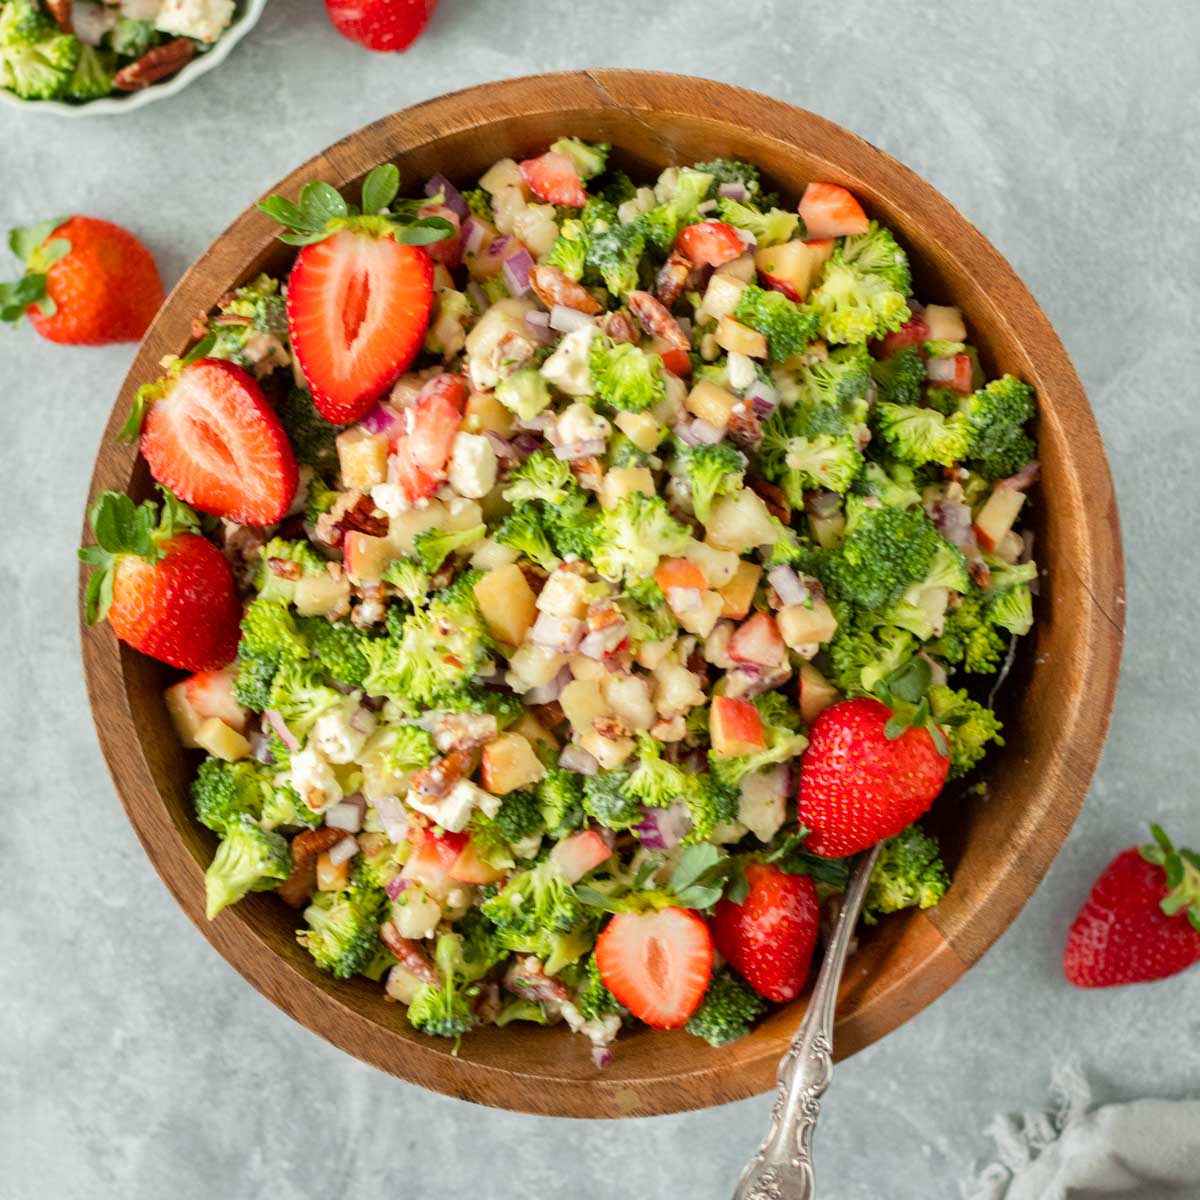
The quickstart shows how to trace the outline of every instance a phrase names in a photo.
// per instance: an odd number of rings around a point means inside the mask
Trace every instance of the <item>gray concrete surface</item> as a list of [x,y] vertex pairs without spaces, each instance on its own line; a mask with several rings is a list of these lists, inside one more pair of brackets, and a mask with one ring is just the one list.
[[[817,6],[780,0],[572,3],[567,0],[445,0],[425,40],[406,57],[370,57],[332,34],[316,1],[275,0],[260,26],[223,67],[176,98],[126,118],[69,123],[0,109],[0,227],[80,210],[125,222],[151,245],[168,284],[269,183],[333,140],[393,109],[486,79],[589,64],[667,68],[753,86],[841,121],[925,174],[996,242],[1044,305],[1079,367],[1109,447],[1121,502],[1129,567],[1129,640],[1112,735],[1083,816],[1041,890],[1006,936],[963,982],[905,1028],[840,1068],[819,1137],[822,1200],[926,1200],[957,1195],[956,1181],[987,1146],[981,1131],[995,1111],[1039,1103],[1053,1062],[1072,1055],[1087,1065],[1105,1095],[1200,1091],[1200,971],[1150,988],[1084,995],[1066,987],[1057,968],[1064,930],[1096,870],[1153,817],[1200,844],[1195,686],[1200,562],[1194,550],[1200,361],[1200,9],[1190,0],[942,5],[921,0]],[[0,561],[0,609],[4,614],[0,851],[6,895],[0,920],[0,1198],[153,1200],[332,1200],[336,1197],[469,1195],[501,1200],[568,1194],[584,1200],[721,1200],[767,1120],[765,1098],[693,1115],[620,1123],[573,1123],[505,1114],[427,1094],[357,1063],[290,1022],[229,969],[171,903],[128,828],[103,767],[86,708],[75,628],[74,547],[95,444],[132,349],[57,349],[26,331],[0,333],[0,473],[5,551]]]

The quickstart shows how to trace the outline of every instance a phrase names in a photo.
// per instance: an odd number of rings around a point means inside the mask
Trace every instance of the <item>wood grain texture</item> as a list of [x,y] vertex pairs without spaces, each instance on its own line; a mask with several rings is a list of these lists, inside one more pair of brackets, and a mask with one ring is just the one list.
[[[1034,628],[1001,705],[1010,746],[987,761],[988,795],[947,799],[934,812],[956,881],[942,904],[927,914],[907,914],[865,934],[843,982],[837,1044],[843,1056],[886,1034],[946,990],[1008,926],[1038,883],[1078,813],[1103,742],[1115,691],[1123,633],[1123,569],[1117,511],[1104,451],[1080,382],[1044,314],[996,250],[941,196],[901,164],[822,118],[739,88],[659,73],[599,70],[512,80],[445,96],[384,119],[334,145],[269,190],[294,198],[303,182],[318,177],[354,192],[369,168],[393,159],[409,191],[437,170],[465,185],[502,154],[523,157],[564,132],[613,143],[617,162],[642,173],[722,155],[751,159],[793,201],[809,179],[846,184],[910,249],[920,296],[961,306],[988,371],[1012,371],[1038,389],[1043,480],[1033,515],[1040,563],[1048,569]],[[186,785],[195,764],[176,744],[160,698],[169,670],[120,646],[104,626],[83,631],[84,664],[97,731],[117,790],[143,845],[173,896],[221,954],[261,992],[307,1027],[366,1062],[423,1086],[480,1103],[546,1114],[585,1117],[646,1115],[701,1107],[764,1092],[801,1011],[798,1004],[773,1014],[748,1038],[718,1051],[683,1033],[637,1032],[620,1040],[613,1065],[599,1073],[579,1041],[561,1029],[484,1029],[466,1039],[456,1059],[448,1043],[417,1036],[378,986],[361,979],[338,983],[319,973],[294,939],[295,915],[270,894],[253,895],[209,925],[204,919],[202,874],[215,842],[191,816]],[[92,480],[92,495],[106,487],[146,495],[150,481],[133,450],[114,441],[137,387],[157,374],[159,360],[188,346],[191,317],[261,270],[284,271],[290,257],[267,217],[251,209],[234,223],[183,277],[146,336],[114,407]]]

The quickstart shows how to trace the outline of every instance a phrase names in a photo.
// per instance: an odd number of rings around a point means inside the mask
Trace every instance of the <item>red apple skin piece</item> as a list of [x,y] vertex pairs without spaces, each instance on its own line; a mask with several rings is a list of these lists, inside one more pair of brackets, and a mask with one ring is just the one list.
[[713,751],[720,757],[736,757],[760,752],[767,748],[761,718],[755,706],[748,701],[719,696],[713,699],[710,714],[710,734]]
[[576,833],[558,843],[551,852],[550,859],[559,869],[567,881],[573,884],[612,856],[613,851],[599,834],[593,830],[585,830]]
[[765,667],[776,667],[783,663],[786,651],[776,620],[769,612],[758,612],[742,623],[730,638],[727,649],[728,656],[735,661]]
[[449,878],[455,881],[470,884],[485,884],[498,882],[505,878],[507,872],[492,867],[480,858],[473,845],[469,841],[448,872]]

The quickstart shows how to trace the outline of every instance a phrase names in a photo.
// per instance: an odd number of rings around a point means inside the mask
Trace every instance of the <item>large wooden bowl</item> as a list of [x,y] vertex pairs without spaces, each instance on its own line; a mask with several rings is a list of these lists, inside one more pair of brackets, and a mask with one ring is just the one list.
[[[955,883],[938,908],[891,919],[864,935],[842,986],[836,1049],[845,1056],[891,1031],[950,987],[1008,926],[1037,885],[1077,815],[1101,748],[1112,704],[1122,643],[1123,569],[1116,505],[1104,451],[1080,382],[1045,315],[998,252],[936,191],[899,163],[823,118],[754,93],[702,80],[657,73],[602,70],[549,75],[486,85],[431,101],[376,122],[304,164],[270,191],[294,197],[303,182],[317,177],[353,190],[373,165],[394,159],[410,189],[438,170],[465,184],[500,156],[527,157],[564,132],[614,144],[619,162],[642,174],[723,154],[753,160],[793,200],[809,179],[840,181],[898,233],[912,254],[920,297],[960,304],[988,371],[1013,371],[1038,389],[1043,480],[1034,515],[1039,562],[1048,570],[1036,622],[1002,702],[1009,747],[988,758],[986,797],[946,797],[935,811]],[[720,1050],[682,1033],[638,1032],[620,1039],[613,1066],[597,1072],[580,1040],[559,1029],[488,1027],[466,1038],[456,1058],[449,1043],[415,1034],[379,986],[360,979],[339,983],[320,973],[295,940],[296,915],[270,894],[253,895],[209,925],[204,919],[203,874],[215,841],[192,817],[186,788],[196,763],[177,745],[160,696],[170,676],[162,665],[119,646],[106,625],[83,632],[84,660],[93,712],[105,756],[128,816],[170,892],[221,954],[262,993],[308,1028],[367,1062],[425,1087],[485,1104],[552,1115],[608,1117],[666,1113],[747,1097],[766,1090],[800,1013],[800,1003],[773,1014],[751,1036]],[[284,271],[290,255],[267,218],[251,208],[186,273],[147,334],[114,408],[92,479],[92,493],[108,488],[148,494],[149,477],[132,450],[114,440],[139,384],[155,376],[161,356],[186,349],[192,316],[261,270]]]

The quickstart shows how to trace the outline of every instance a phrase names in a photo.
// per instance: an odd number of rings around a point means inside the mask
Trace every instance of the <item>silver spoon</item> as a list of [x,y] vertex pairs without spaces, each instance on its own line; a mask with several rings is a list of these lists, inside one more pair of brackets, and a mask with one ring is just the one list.
[[856,865],[803,1020],[777,1071],[777,1098],[772,1110],[769,1132],[745,1170],[734,1193],[734,1200],[811,1200],[816,1194],[811,1152],[812,1138],[820,1111],[820,1100],[833,1078],[833,1031],[837,995],[848,951],[879,850],[878,845],[862,855]]

